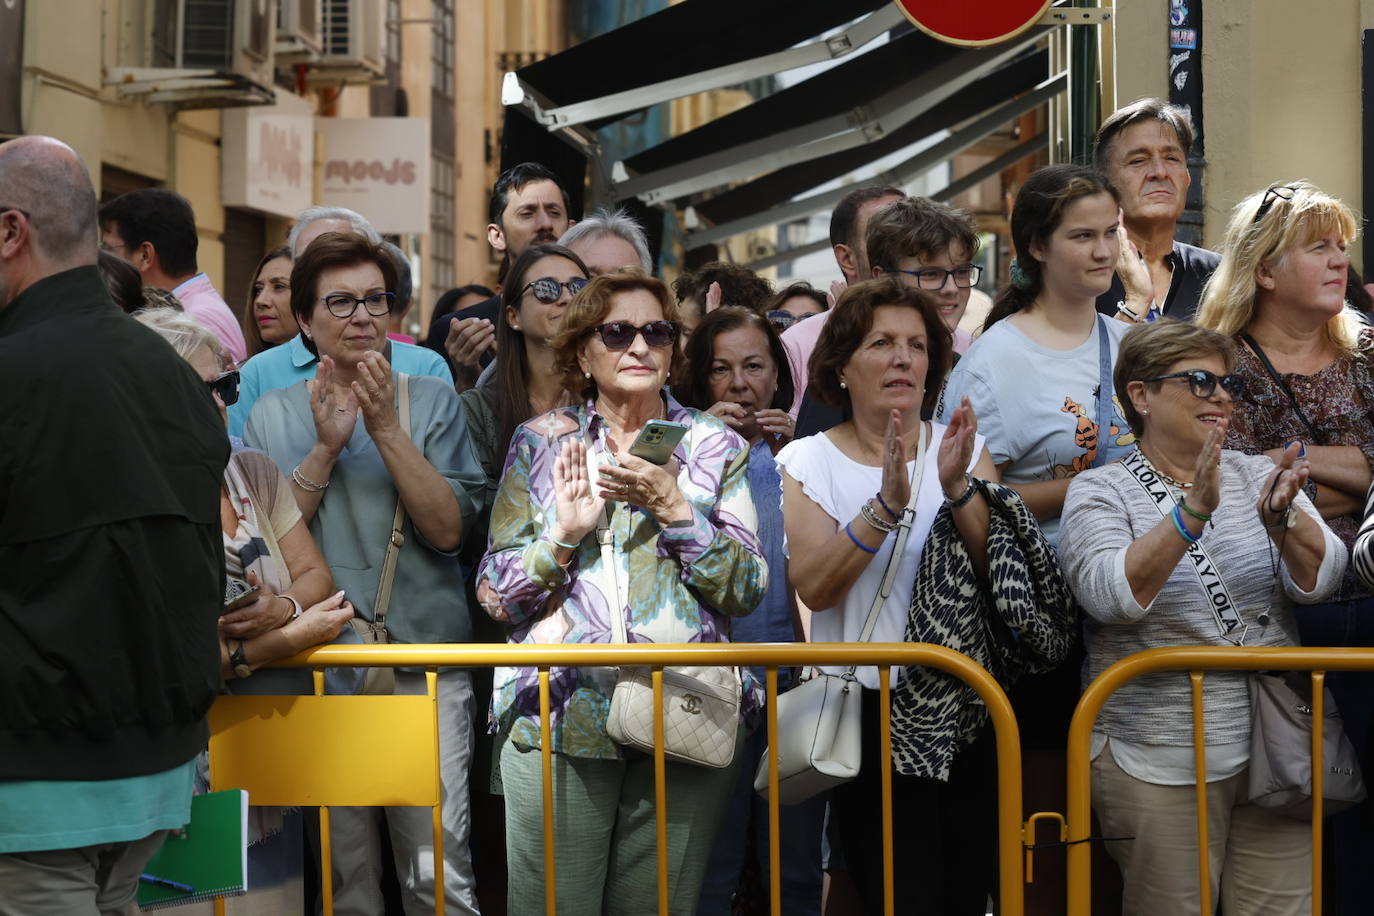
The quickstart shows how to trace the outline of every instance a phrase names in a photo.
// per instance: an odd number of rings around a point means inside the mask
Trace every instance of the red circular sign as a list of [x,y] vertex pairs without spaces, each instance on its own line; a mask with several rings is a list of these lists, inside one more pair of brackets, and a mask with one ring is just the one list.
[[892,0],[914,25],[939,40],[953,44],[971,46],[989,45],[1010,39],[1033,25],[1050,6],[1050,0]]

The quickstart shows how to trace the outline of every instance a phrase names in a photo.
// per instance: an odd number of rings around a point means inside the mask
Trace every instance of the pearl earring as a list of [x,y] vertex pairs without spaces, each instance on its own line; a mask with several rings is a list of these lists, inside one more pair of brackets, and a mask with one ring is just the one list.
[[588,372],[590,371],[584,372],[584,377],[589,380],[590,380],[592,376],[590,372]]
[[839,386],[843,389],[847,389],[847,384],[842,378],[839,382]]
[[1148,409],[1145,409],[1139,412],[1143,415],[1148,416],[1150,412]]

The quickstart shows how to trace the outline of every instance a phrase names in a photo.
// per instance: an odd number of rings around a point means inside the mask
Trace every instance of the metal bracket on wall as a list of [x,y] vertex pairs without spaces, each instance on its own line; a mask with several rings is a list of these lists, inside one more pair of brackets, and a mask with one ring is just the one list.
[[1110,7],[1054,7],[1043,13],[1037,22],[1038,25],[1100,25],[1112,21],[1114,9]]

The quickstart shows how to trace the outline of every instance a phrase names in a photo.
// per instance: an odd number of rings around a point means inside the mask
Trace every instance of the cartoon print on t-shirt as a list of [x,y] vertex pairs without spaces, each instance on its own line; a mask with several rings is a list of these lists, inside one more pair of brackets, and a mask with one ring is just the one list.
[[[1074,458],[1070,464],[1055,466],[1053,476],[1059,479],[1072,476],[1091,467],[1096,459],[1099,442],[1099,425],[1085,408],[1070,397],[1065,397],[1061,412],[1076,416],[1074,440],[1076,446],[1082,449],[1083,453]],[[1135,435],[1129,428],[1118,425],[1114,422],[1109,428],[1108,433],[1116,446],[1127,447],[1135,443]],[[1123,415],[1119,399],[1113,395],[1112,399],[1114,420]]]

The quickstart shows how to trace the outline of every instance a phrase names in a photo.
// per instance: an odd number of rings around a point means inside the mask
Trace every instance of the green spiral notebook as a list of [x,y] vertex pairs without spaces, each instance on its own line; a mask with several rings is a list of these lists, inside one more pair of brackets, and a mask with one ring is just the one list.
[[208,899],[220,895],[229,896],[245,894],[247,890],[247,834],[248,794],[245,790],[232,789],[192,797],[191,820],[180,835],[169,835],[162,847],[145,866],[143,873],[193,888],[188,892],[140,881],[137,902],[141,910],[159,909]]

